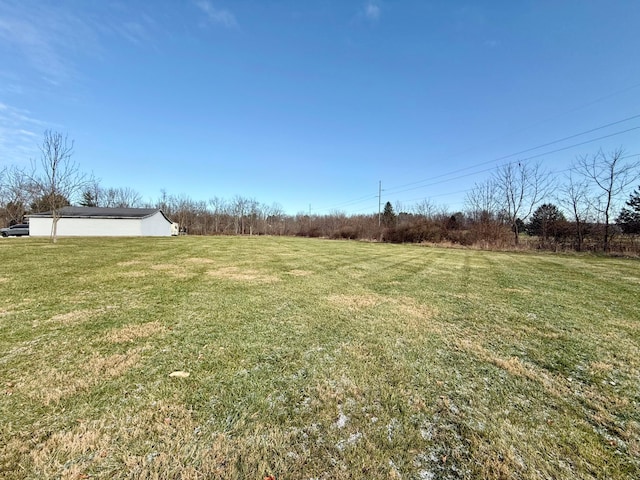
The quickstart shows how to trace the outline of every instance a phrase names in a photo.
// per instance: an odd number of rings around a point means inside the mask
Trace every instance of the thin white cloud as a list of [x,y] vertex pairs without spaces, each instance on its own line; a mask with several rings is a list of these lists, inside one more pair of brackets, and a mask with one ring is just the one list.
[[84,19],[72,11],[46,5],[36,5],[30,2],[0,3],[0,40],[9,48],[19,52],[29,66],[40,73],[48,83],[55,84],[70,80],[77,75],[74,58],[78,53],[91,53],[97,45],[97,37]]
[[0,19],[0,37],[6,44],[15,46],[19,49],[30,64],[42,73],[46,73],[53,76],[62,78],[69,76],[69,67],[64,60],[55,49],[54,43],[45,31],[41,29],[36,25],[32,23],[18,19],[6,19]]
[[31,125],[41,127],[45,126],[46,123],[32,117],[30,111],[13,107],[4,103],[0,103],[0,124],[5,126],[9,125],[13,126],[24,125]]
[[124,22],[118,30],[118,31],[123,37],[132,43],[137,45],[141,45],[145,44],[150,41],[148,32],[146,28],[141,24],[137,22]]
[[373,22],[378,21],[381,15],[381,7],[377,2],[373,1],[369,1],[365,6],[363,12],[366,19]]
[[162,28],[158,23],[154,17],[148,14],[130,10],[126,5],[117,5],[112,7],[106,12],[107,18],[92,18],[91,23],[95,31],[108,35],[112,35],[119,36],[138,47],[156,47],[155,42]]
[[218,24],[228,28],[236,28],[238,25],[235,15],[229,11],[225,9],[216,8],[209,0],[198,0],[195,4],[206,16],[210,23]]
[[30,112],[26,110],[13,107],[4,103],[0,103],[0,167],[13,164],[22,165],[27,165],[31,159],[38,155],[38,150],[37,145],[42,131],[46,130],[46,123],[34,118],[33,118]]
[[104,8],[91,9],[72,9],[46,5],[35,5],[30,2],[11,2],[4,4],[0,1],[0,42],[21,53],[27,64],[40,73],[40,78],[49,85],[55,86],[75,80],[78,76],[78,61],[80,57],[94,56],[104,54],[104,45],[109,41],[105,36],[119,36],[137,46],[153,44],[154,37],[158,30],[158,26],[152,17],[143,13],[131,11],[117,4],[104,5]]

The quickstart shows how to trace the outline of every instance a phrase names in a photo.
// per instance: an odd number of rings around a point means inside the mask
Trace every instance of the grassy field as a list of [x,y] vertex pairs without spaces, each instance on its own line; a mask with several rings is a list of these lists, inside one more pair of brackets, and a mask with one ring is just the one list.
[[157,239],[63,239],[56,245],[34,239],[2,239],[0,251],[0,478],[159,478],[336,479],[597,478],[640,478],[640,261],[572,255],[501,253],[456,249],[287,238],[243,237],[181,237]]

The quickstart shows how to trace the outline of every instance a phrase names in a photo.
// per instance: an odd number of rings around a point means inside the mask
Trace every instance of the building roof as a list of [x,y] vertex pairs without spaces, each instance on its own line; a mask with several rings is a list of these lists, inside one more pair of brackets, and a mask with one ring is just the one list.
[[[81,207],[69,206],[61,208],[57,212],[58,216],[62,218],[101,218],[124,219],[136,218],[140,219],[152,216],[159,211],[170,223],[170,221],[162,211],[156,208],[117,208],[95,207]],[[52,217],[52,211],[28,215],[31,218],[48,218]]]

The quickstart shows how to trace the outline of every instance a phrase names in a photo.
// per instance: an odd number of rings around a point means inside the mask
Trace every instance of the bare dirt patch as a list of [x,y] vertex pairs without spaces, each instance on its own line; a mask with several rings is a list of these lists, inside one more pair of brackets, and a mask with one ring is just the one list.
[[248,269],[241,269],[238,267],[227,267],[207,272],[208,275],[218,278],[244,282],[274,283],[280,280],[277,276],[262,273],[256,270]]

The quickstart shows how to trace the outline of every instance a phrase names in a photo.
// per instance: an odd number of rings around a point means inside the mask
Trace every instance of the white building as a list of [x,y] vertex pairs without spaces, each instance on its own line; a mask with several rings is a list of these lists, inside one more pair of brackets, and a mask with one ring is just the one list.
[[[170,221],[160,209],[129,208],[75,207],[64,207],[58,211],[57,236],[63,237],[68,236],[165,236],[176,235],[178,230],[177,225]],[[50,212],[29,215],[29,235],[33,237],[47,237],[51,236],[53,218]]]

